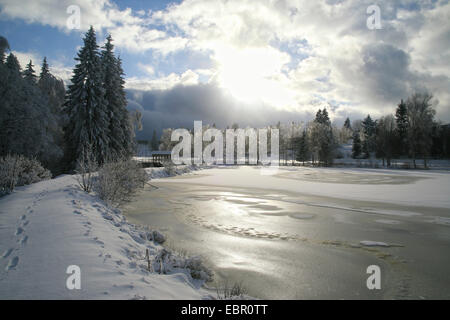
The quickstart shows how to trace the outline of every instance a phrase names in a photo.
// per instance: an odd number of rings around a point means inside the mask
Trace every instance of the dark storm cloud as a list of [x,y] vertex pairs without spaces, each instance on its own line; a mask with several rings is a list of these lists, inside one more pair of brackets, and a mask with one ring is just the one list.
[[143,130],[137,133],[138,139],[150,139],[154,128],[159,134],[163,128],[192,128],[194,120],[201,120],[205,124],[215,124],[219,128],[225,128],[236,122],[241,127],[249,126],[254,127],[261,127],[270,124],[274,125],[279,121],[283,122],[294,121],[298,122],[306,118],[311,119],[313,114],[302,112],[296,112],[277,110],[270,106],[262,105],[248,105],[236,102],[233,98],[225,94],[218,88],[211,84],[201,84],[188,86],[177,86],[168,90],[143,91],[139,90],[127,90],[128,108],[141,110],[143,117]]
[[364,88],[383,101],[388,102],[395,101],[401,97],[406,97],[409,92],[409,86],[414,85],[415,75],[409,71],[410,59],[408,54],[402,50],[394,47],[388,44],[376,44],[363,47],[362,54],[364,63],[361,72],[363,77],[362,81],[366,82]]

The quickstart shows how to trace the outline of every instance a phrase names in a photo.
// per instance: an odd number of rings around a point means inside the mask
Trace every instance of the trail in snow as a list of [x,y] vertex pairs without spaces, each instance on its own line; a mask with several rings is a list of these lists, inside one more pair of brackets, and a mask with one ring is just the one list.
[[[154,230],[128,223],[119,210],[109,208],[94,195],[85,193],[80,190],[73,176],[65,175],[54,179],[18,188],[13,194],[0,198],[0,299],[177,299],[210,299],[214,296],[202,286],[208,271],[195,259],[182,258],[165,249],[157,240],[161,241],[162,236]],[[69,275],[66,271],[69,265],[78,265],[81,270],[81,290],[69,290],[66,286],[66,281]],[[148,249],[151,271],[145,257]],[[192,277],[194,273],[201,278],[196,280]]]

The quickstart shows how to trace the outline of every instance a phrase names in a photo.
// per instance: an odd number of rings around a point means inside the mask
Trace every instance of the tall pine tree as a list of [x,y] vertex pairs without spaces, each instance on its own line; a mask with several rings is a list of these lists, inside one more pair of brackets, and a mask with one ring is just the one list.
[[21,67],[19,62],[16,56],[12,53],[10,53],[7,58],[5,64],[8,69],[14,74],[20,74],[21,72]]
[[303,163],[304,166],[306,161],[308,160],[309,151],[308,138],[306,130],[304,130],[300,138],[297,139],[298,142],[297,145],[296,160]]
[[[123,146],[124,157],[131,157],[135,150],[134,137],[134,131],[133,118],[130,114],[126,108],[127,104],[126,96],[124,86],[125,86],[124,73],[122,66],[122,61],[120,57],[116,58],[117,76],[118,83],[117,87],[118,97],[118,105],[122,106],[119,109]],[[137,125],[137,129],[142,130],[141,114],[135,110],[133,114],[140,115],[136,117]]]
[[103,87],[103,69],[101,63],[99,51],[96,41],[96,36],[92,25],[83,40],[84,44],[75,59],[78,63],[75,67],[71,81],[72,83],[68,89],[65,106],[69,120],[65,130],[65,136],[67,144],[66,159],[70,167],[74,168],[77,159],[84,154],[91,153],[98,164],[104,163],[110,156],[110,133],[108,112],[105,97],[105,91]]
[[352,130],[350,119],[347,117],[344,123],[344,127],[349,130]]
[[369,114],[362,122],[363,132],[364,139],[362,148],[364,153],[365,158],[370,158],[370,154],[376,150],[376,140],[375,142],[376,136],[375,137],[376,129],[376,122],[372,120],[372,119]]
[[120,94],[120,90],[121,82],[120,84],[118,65],[115,57],[113,51],[112,37],[109,35],[101,53],[101,63],[103,71],[103,82],[105,97],[104,95],[107,106],[107,112],[109,124],[110,140],[109,139],[110,156],[115,159],[120,158],[125,154],[124,147],[123,134],[121,118],[123,116],[121,108],[124,108]]
[[399,145],[397,149],[400,155],[404,155],[408,153],[407,132],[408,134],[408,120],[407,107],[406,103],[402,99],[396,110],[395,118],[397,126],[396,128],[396,132],[398,139],[398,143]]
[[44,80],[45,78],[49,76],[50,73],[49,69],[49,65],[48,65],[46,57],[44,57],[41,69],[40,77],[39,75],[40,80]]
[[360,157],[361,153],[361,145],[360,132],[358,131],[354,131],[353,136],[352,154],[352,158],[354,158],[355,159]]
[[26,68],[23,72],[23,76],[25,80],[29,81],[29,83],[34,84],[36,84],[37,78],[34,69],[34,64],[33,66],[32,61],[31,59],[27,65],[26,64]]

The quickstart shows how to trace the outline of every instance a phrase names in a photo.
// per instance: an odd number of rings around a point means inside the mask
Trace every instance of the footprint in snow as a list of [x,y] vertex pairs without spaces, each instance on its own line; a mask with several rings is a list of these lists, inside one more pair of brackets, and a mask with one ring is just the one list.
[[9,261],[9,262],[5,270],[8,271],[16,267],[19,261],[19,259],[17,256],[15,257]]
[[14,249],[10,248],[4,252],[2,256],[2,258],[6,258],[14,251],[12,250]]
[[20,240],[20,244],[22,245],[26,245],[26,244],[28,240],[28,236],[26,236]]
[[104,242],[100,240],[99,240],[96,236],[93,240],[97,243],[101,245],[104,245]]

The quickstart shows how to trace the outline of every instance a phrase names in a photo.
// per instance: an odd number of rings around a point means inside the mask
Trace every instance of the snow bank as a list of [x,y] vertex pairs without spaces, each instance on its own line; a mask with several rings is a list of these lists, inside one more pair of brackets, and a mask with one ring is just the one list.
[[[108,208],[103,202],[93,195],[81,192],[73,176],[65,175],[54,179],[19,188],[13,194],[0,198],[0,299],[208,299],[213,297],[201,286],[211,273],[196,259],[186,259],[175,255],[161,246],[160,242],[164,242],[164,237],[156,231],[128,223],[119,210]],[[65,272],[70,265],[78,265],[81,270],[81,289],[68,290],[65,283],[70,275]],[[151,169],[150,176],[163,175],[160,170]]]
[[170,168],[163,167],[147,168],[145,169],[148,175],[149,179],[156,179],[170,177],[174,176],[188,174],[202,169],[211,168],[208,166],[186,165],[181,165],[179,166],[173,166],[169,169]]

